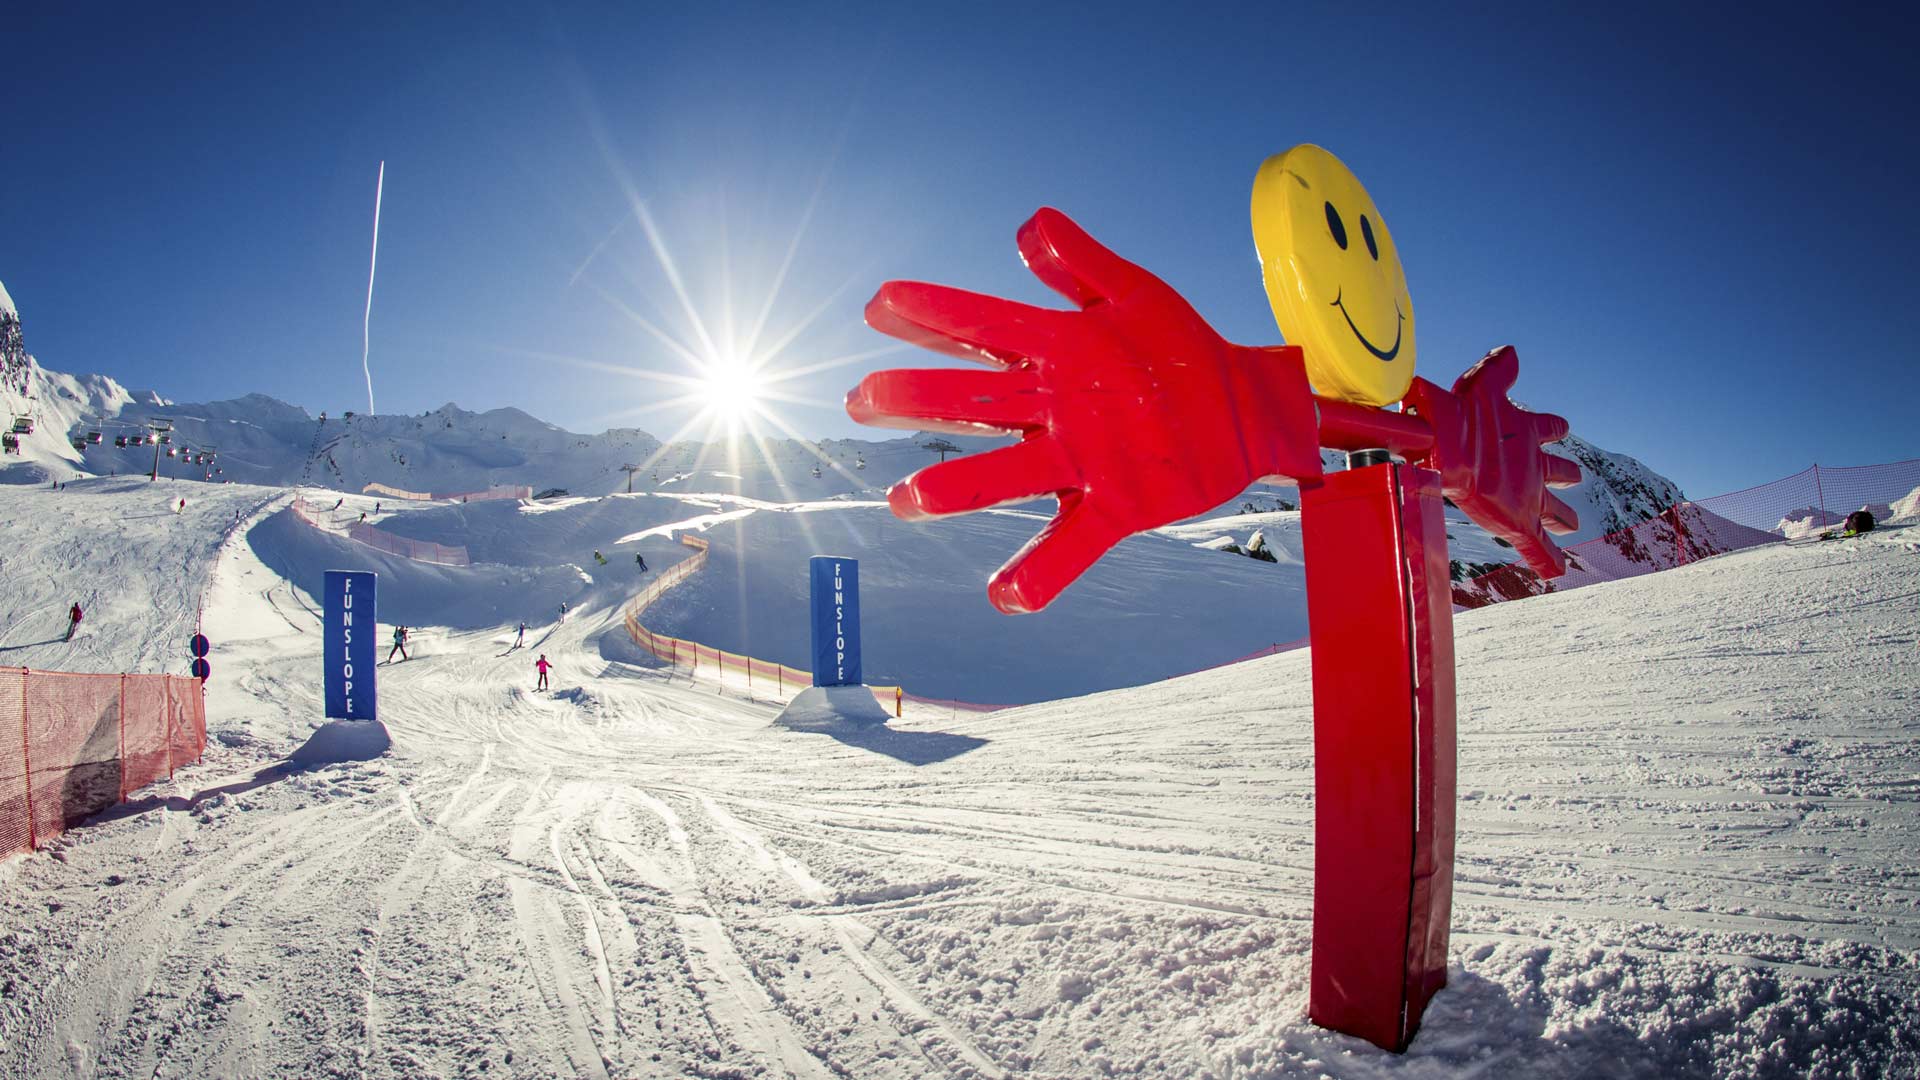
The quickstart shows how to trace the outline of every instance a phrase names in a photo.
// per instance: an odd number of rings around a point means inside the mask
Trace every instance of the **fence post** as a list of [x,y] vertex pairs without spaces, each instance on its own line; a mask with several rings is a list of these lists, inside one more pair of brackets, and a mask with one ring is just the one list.
[[126,680],[127,676],[123,673],[119,679],[119,703],[118,712],[119,744],[120,798],[123,802],[128,795],[127,780],[127,761],[125,749],[125,738]]
[[[1824,501],[1824,496],[1819,473],[1819,467],[1817,461],[1812,467],[1816,489],[1816,500],[1823,519],[1826,512]],[[1819,524],[1823,526],[1828,524],[1823,520]]]
[[171,676],[161,676],[164,702],[164,717],[167,751],[168,773],[169,780],[174,776],[173,747],[174,715],[173,698],[173,689],[171,683]]
[[22,694],[21,699],[23,776],[25,784],[29,850],[38,850],[35,829],[35,816],[33,806],[33,784],[31,768],[28,705],[28,685],[31,675],[31,668],[22,667]]
[[896,718],[900,718],[902,714],[903,690],[900,686],[896,686]]
[[784,665],[776,662],[776,670],[777,692],[782,695],[784,694]]

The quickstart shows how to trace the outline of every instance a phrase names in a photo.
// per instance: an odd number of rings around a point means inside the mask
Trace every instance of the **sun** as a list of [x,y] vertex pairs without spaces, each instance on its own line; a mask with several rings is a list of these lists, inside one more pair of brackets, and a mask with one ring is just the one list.
[[764,388],[762,378],[752,365],[736,357],[724,356],[707,363],[699,373],[697,394],[707,409],[718,418],[735,423],[757,413]]

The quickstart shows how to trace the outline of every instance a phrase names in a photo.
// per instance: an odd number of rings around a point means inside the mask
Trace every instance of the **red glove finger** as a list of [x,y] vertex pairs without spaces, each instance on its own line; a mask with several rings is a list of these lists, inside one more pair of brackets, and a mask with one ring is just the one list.
[[1576,485],[1581,481],[1582,475],[1577,463],[1549,452],[1543,452],[1543,471],[1546,484],[1551,487],[1566,487]]
[[1561,534],[1568,534],[1578,531],[1578,514],[1573,508],[1550,492],[1545,492],[1543,496],[1542,521],[1549,530]]
[[1543,444],[1558,441],[1565,438],[1570,432],[1570,425],[1564,418],[1555,414],[1539,413],[1533,414],[1537,440]]
[[913,474],[889,488],[888,501],[895,515],[907,520],[962,513],[1068,491],[1083,481],[1053,439],[1035,436],[1013,446],[934,465]]
[[1120,298],[1157,279],[1142,268],[1117,255],[1094,239],[1062,212],[1049,207],[1038,210],[1018,231],[1019,250],[1030,271],[1053,289],[1083,308],[1102,301]]
[[989,601],[1004,614],[1032,613],[1045,607],[1066,587],[1131,532],[1113,525],[1087,506],[1078,492],[1062,496],[1059,515],[990,578],[988,586]]
[[1014,433],[1044,428],[1045,396],[1041,379],[1030,371],[987,372],[949,369],[889,370],[870,374],[846,397],[846,410],[855,421],[871,425],[967,435]]
[[1565,572],[1565,557],[1561,550],[1536,530],[1532,533],[1519,535],[1511,538],[1517,552],[1522,556],[1528,567],[1543,578],[1556,578]]
[[995,366],[1006,366],[1026,358],[1064,351],[1063,342],[1071,333],[1071,312],[1057,311],[935,284],[895,281],[884,284],[864,309],[866,321],[876,330],[931,350]]

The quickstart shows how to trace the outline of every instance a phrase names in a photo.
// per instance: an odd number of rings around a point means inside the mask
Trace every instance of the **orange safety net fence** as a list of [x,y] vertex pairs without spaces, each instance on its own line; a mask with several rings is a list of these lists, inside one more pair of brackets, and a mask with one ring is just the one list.
[[[704,568],[710,551],[708,541],[684,534],[679,541],[696,553],[667,570],[629,602],[623,617],[626,628],[635,644],[677,669],[685,667],[693,677],[711,677],[724,685],[729,676],[743,676],[749,691],[757,684],[780,697],[813,685],[812,672],[741,654],[733,654],[693,640],[657,633],[640,622],[640,616],[660,597]],[[869,687],[881,703],[900,715],[909,696],[898,686]]]
[[0,668],[0,855],[38,848],[82,820],[124,800],[131,793],[200,758],[206,742],[204,695],[199,680],[171,675],[81,674]]
[[363,494],[377,494],[412,501],[452,501],[467,502],[508,499],[530,499],[533,493],[531,486],[498,486],[476,491],[442,492],[415,492],[375,482],[365,484],[362,490]]
[[471,565],[467,550],[462,546],[445,545],[398,536],[354,519],[353,513],[324,510],[300,497],[295,497],[290,508],[297,518],[314,527],[381,551],[416,561],[438,565],[464,567]]

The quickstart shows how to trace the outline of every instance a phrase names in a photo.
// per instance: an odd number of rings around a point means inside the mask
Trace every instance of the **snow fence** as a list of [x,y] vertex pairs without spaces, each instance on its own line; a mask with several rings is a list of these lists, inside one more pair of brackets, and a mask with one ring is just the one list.
[[1638,524],[1566,549],[1567,571],[1560,579],[1544,580],[1518,562],[1474,574],[1471,567],[1455,566],[1454,603],[1469,608],[1671,569],[1717,555],[1766,544],[1810,540],[1840,530],[1849,512],[1865,508],[1882,524],[1920,511],[1920,459],[1857,467],[1812,467],[1779,480],[1707,499],[1682,502]]
[[[637,645],[677,669],[685,667],[693,678],[707,677],[724,686],[729,678],[740,679],[751,694],[757,674],[760,687],[781,699],[813,685],[812,672],[740,654],[731,654],[698,642],[654,632],[640,622],[640,616],[660,597],[704,568],[709,554],[710,543],[698,537],[683,535],[679,541],[695,553],[666,571],[629,602],[623,617],[628,634]],[[877,700],[899,717],[908,696],[899,686],[870,687]]]
[[37,848],[83,819],[115,805],[140,788],[172,774],[177,767],[200,759],[206,740],[204,696],[199,680],[171,675],[81,674],[0,668],[0,856]]
[[314,527],[381,551],[416,561],[438,565],[462,567],[471,565],[467,550],[461,546],[445,545],[398,536],[357,520],[350,520],[353,515],[323,510],[301,497],[295,497],[290,508],[300,520]]
[[412,501],[449,501],[468,502],[505,499],[530,499],[533,492],[531,486],[499,486],[480,491],[446,492],[414,492],[375,482],[363,486],[363,494],[377,494]]

